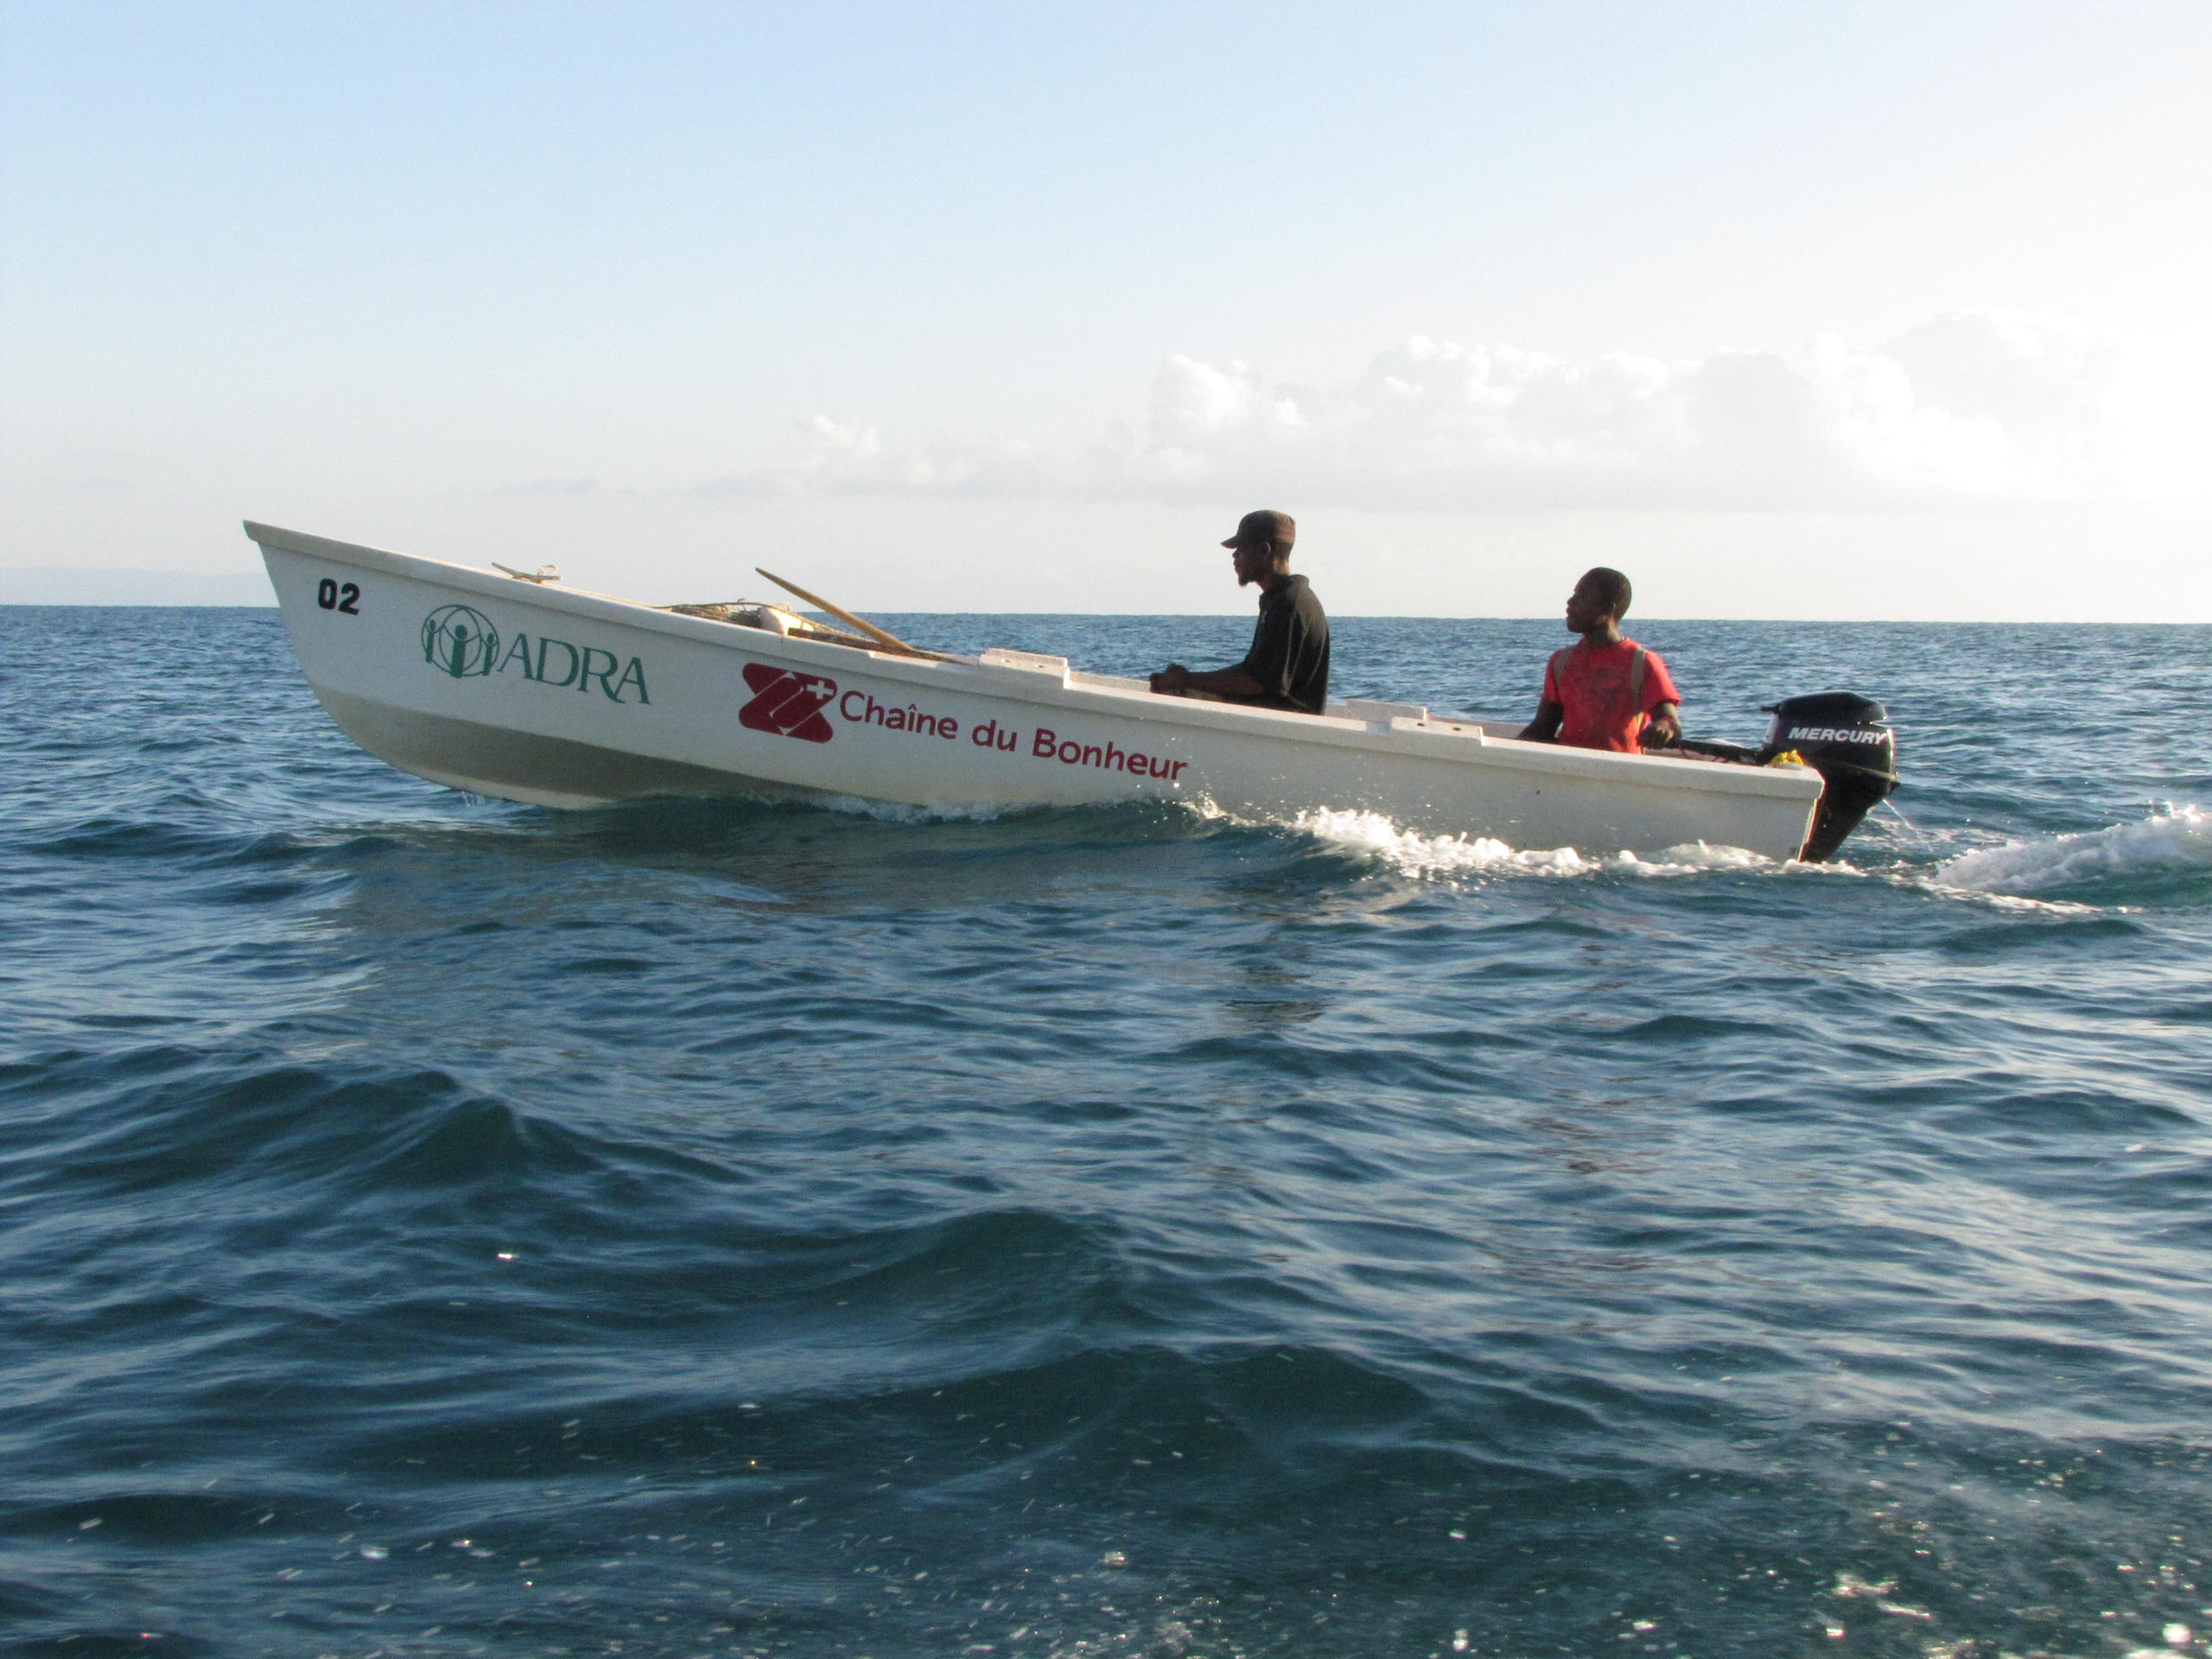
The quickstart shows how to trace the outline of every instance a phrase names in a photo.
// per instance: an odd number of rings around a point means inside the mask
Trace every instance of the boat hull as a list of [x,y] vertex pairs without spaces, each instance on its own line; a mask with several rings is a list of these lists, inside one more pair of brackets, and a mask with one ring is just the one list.
[[1372,810],[1421,833],[1488,836],[1519,846],[1645,853],[1699,841],[1787,858],[1802,845],[1821,786],[1810,773],[1521,744],[1414,710],[1370,718],[1305,715],[1151,696],[1141,683],[1070,672],[1061,660],[993,652],[975,661],[933,662],[816,642],[251,524],[298,657],[314,692],[346,735],[394,766],[459,789],[552,807],[583,807],[659,793],[844,797],[928,807],[1070,805],[1137,798],[1176,799],[1269,819],[1318,809]]

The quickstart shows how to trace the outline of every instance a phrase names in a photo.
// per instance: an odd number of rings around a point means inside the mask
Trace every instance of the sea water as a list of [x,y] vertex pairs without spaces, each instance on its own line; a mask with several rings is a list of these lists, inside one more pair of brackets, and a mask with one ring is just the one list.
[[[1846,685],[1887,701],[1908,785],[1827,868],[1779,865],[1714,846],[1649,856],[1413,836],[1347,802],[1284,823],[1182,804],[968,815],[670,800],[569,815],[462,796],[391,772],[340,738],[307,692],[273,612],[0,610],[0,1637],[17,1654],[824,1656],[2120,1656],[2203,1651],[2212,1622],[2212,630],[1648,623],[1636,632],[1670,659],[1692,733],[1755,741],[1763,700]],[[1511,718],[1529,711],[1555,624],[1351,620],[1338,630],[1338,690]],[[919,643],[1046,650],[1109,672],[1233,659],[1247,626],[1234,618],[894,618]]]

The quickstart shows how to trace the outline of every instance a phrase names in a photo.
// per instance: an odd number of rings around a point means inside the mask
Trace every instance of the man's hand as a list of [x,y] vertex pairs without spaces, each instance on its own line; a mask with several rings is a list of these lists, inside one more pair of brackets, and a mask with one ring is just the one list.
[[1644,728],[1639,745],[1644,747],[1671,747],[1679,743],[1681,736],[1677,704],[1670,702],[1660,704],[1652,713]]
[[1179,664],[1173,664],[1149,677],[1148,684],[1154,693],[1164,695],[1180,695],[1188,688],[1192,677],[1190,670]]

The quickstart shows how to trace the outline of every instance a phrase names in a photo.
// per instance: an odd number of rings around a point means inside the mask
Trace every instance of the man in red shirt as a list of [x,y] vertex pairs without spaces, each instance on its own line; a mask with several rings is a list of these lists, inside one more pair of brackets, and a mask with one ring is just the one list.
[[1679,696],[1661,656],[1623,636],[1618,625],[1630,606],[1631,588],[1628,579],[1618,570],[1600,567],[1585,573],[1566,604],[1566,627],[1581,637],[1578,644],[1554,653],[1548,667],[1537,715],[1518,735],[1522,739],[1635,754],[1647,744],[1661,748],[1680,741]]

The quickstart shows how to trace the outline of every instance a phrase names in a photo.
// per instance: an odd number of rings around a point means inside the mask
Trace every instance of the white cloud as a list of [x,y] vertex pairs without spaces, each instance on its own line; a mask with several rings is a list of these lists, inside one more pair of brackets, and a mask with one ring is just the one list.
[[582,497],[600,493],[601,486],[597,480],[590,477],[553,477],[533,480],[505,486],[499,493],[520,497]]
[[814,416],[781,463],[704,486],[709,493],[960,494],[1221,502],[1274,498],[1305,505],[1381,509],[1649,508],[1853,510],[2043,502],[2095,497],[2113,486],[2106,404],[2118,351],[2106,335],[2053,320],[1977,310],[1940,316],[1872,351],[1827,336],[1795,353],[1725,351],[1676,362],[1617,354],[1580,364],[1507,346],[1471,347],[1417,337],[1378,354],[1356,379],[1325,387],[1276,383],[1252,366],[1170,356],[1155,374],[1147,427],[1079,451],[1004,442],[887,445],[876,429]]
[[1070,461],[1029,445],[1011,442],[942,442],[904,449],[887,448],[876,427],[845,423],[819,414],[798,424],[795,442],[781,462],[767,469],[718,479],[699,488],[704,494],[904,493],[955,493],[972,495],[1031,495],[1082,486]]

